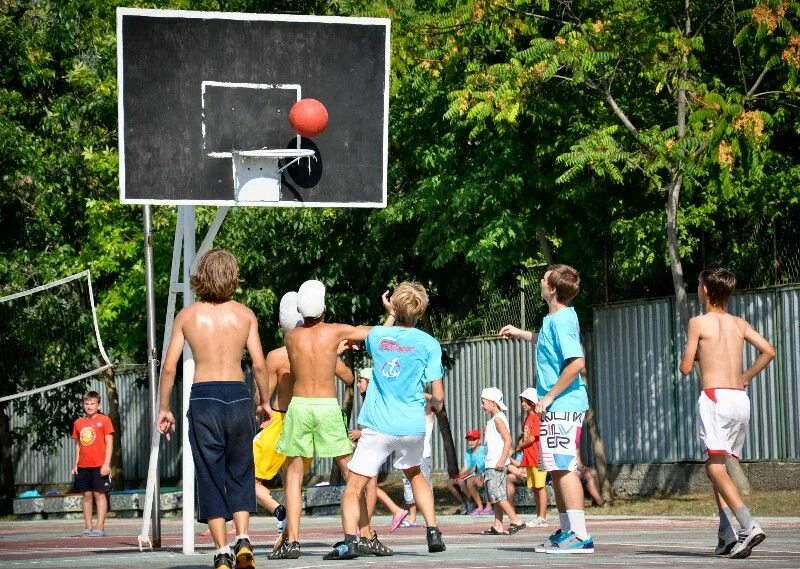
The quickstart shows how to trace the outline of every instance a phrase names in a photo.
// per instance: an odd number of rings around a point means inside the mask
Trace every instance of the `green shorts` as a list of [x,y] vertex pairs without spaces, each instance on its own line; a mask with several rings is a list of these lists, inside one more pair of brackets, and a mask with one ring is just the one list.
[[353,453],[353,446],[348,435],[342,411],[337,398],[319,398],[293,397],[285,414],[282,432],[276,447],[278,452],[288,457],[336,457]]

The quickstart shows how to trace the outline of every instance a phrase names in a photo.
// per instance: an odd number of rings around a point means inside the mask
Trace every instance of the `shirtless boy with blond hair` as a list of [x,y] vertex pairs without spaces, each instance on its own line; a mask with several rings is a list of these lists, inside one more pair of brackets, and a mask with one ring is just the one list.
[[[698,296],[705,306],[704,314],[689,320],[686,347],[679,369],[684,376],[690,374],[695,361],[699,362],[702,390],[697,404],[700,435],[708,454],[706,469],[713,486],[720,516],[716,554],[738,559],[748,557],[754,547],[761,543],[766,537],[758,523],[753,520],[726,468],[726,457],[740,458],[750,419],[750,401],[745,390],[753,378],[765,368],[776,355],[775,348],[743,319],[729,314],[726,310],[727,303],[736,286],[736,279],[732,272],[722,267],[703,270],[699,275]],[[743,350],[746,341],[760,352],[756,360],[743,374]],[[740,526],[738,535],[733,531],[732,522],[734,515]]]
[[[298,291],[297,307],[304,320],[303,324],[287,332],[285,344],[294,381],[292,398],[285,415],[283,428],[276,450],[287,457],[284,485],[287,514],[286,539],[276,551],[269,555],[269,559],[297,559],[301,554],[298,538],[302,503],[301,494],[303,474],[303,459],[315,456],[335,458],[344,477],[349,476],[347,466],[353,451],[337,395],[334,378],[341,342],[345,340],[356,342],[365,339],[371,328],[324,322],[325,302],[325,287],[320,281],[310,280],[302,284]],[[359,526],[366,550],[375,555],[392,555],[391,551],[380,543],[369,527],[365,496],[361,496],[362,515]]]
[[[191,279],[191,286],[199,300],[180,311],[175,320],[162,371],[160,391],[160,409],[157,422],[158,430],[168,437],[175,429],[175,419],[169,407],[170,396],[185,341],[190,346],[195,365],[194,377],[187,416],[190,441],[197,479],[198,521],[207,522],[216,547],[213,566],[219,569],[252,569],[254,565],[253,549],[248,536],[249,514],[256,511],[255,483],[252,440],[254,435],[253,399],[244,379],[241,363],[245,346],[249,352],[255,381],[262,402],[258,408],[269,419],[266,366],[254,313],[247,307],[230,299],[238,285],[238,264],[232,253],[214,248],[202,256]],[[225,521],[233,519],[237,535],[234,551],[226,544]]]

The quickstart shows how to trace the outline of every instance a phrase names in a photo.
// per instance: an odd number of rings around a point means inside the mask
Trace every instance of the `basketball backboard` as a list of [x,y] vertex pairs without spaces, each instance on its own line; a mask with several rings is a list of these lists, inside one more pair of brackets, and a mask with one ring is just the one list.
[[[227,13],[117,8],[120,180],[120,201],[135,204],[385,207],[388,149],[389,19]],[[297,135],[288,123],[289,109],[301,98],[317,98],[328,109],[329,121],[326,130],[312,140]],[[262,168],[277,177],[272,181],[259,178]],[[243,180],[248,184],[248,192],[236,186]]]

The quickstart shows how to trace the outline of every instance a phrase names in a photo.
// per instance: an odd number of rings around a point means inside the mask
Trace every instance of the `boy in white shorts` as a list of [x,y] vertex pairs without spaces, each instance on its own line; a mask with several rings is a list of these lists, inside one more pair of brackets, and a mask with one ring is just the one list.
[[[432,486],[431,479],[432,445],[432,437],[435,420],[435,416],[430,403],[426,403],[425,408],[425,413],[426,427],[424,440],[422,461],[420,465],[420,469],[425,480]],[[409,528],[415,528],[420,526],[417,523],[417,509],[410,481],[404,475],[403,480],[403,492],[404,500],[408,513],[408,517],[401,522],[400,527]],[[426,402],[430,400],[431,394],[425,393]]]
[[[750,402],[745,390],[753,378],[764,369],[775,356],[775,348],[745,321],[726,312],[725,307],[736,286],[735,276],[728,269],[716,268],[703,270],[699,276],[698,297],[705,305],[705,315],[692,318],[688,325],[686,349],[680,366],[681,373],[685,375],[691,373],[695,360],[699,362],[702,390],[697,404],[700,435],[708,454],[706,469],[713,486],[719,509],[720,523],[715,554],[739,559],[749,557],[753,548],[762,542],[766,537],[760,526],[752,518],[726,468],[726,457],[740,458],[750,420]],[[744,341],[749,343],[759,351],[759,356],[750,368],[742,374]],[[732,522],[734,515],[741,528],[737,535],[733,530]]]
[[395,318],[395,326],[374,326],[366,338],[365,346],[373,362],[373,377],[358,419],[362,429],[360,439],[349,465],[350,474],[342,499],[341,512],[344,537],[324,559],[351,559],[358,556],[357,537],[359,526],[359,500],[371,477],[377,475],[381,465],[393,451],[396,457],[394,468],[402,470],[410,482],[416,503],[426,522],[426,532],[429,553],[444,551],[445,547],[435,518],[432,488],[423,477],[419,466],[422,462],[425,431],[425,409],[424,384],[431,383],[431,404],[436,411],[441,408],[444,396],[442,354],[439,342],[426,333],[414,327],[427,308],[429,296],[419,283],[403,282],[394,289],[389,305],[389,314]]
[[[583,489],[578,472],[578,449],[585,413],[588,409],[588,394],[580,373],[585,366],[584,355],[581,344],[577,314],[569,304],[579,291],[580,278],[576,269],[566,265],[551,265],[547,270],[540,284],[542,297],[548,305],[549,313],[544,319],[536,341],[536,373],[538,401],[533,410],[541,415],[540,436],[540,469],[551,473],[559,516],[560,527],[535,551],[551,554],[594,554],[594,543],[586,528]],[[535,338],[532,333],[507,324],[499,333],[506,338],[522,338],[532,342]]]

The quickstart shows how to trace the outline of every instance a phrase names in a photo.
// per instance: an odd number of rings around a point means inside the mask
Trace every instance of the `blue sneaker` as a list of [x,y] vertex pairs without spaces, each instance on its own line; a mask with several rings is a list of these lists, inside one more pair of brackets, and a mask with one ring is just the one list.
[[594,544],[590,535],[585,539],[581,539],[573,532],[571,531],[564,534],[558,542],[545,549],[545,553],[550,554],[589,554],[594,553]]
[[535,546],[534,552],[539,553],[545,553],[547,548],[551,547],[556,544],[562,539],[567,536],[570,532],[564,532],[559,528],[558,528],[541,544]]

